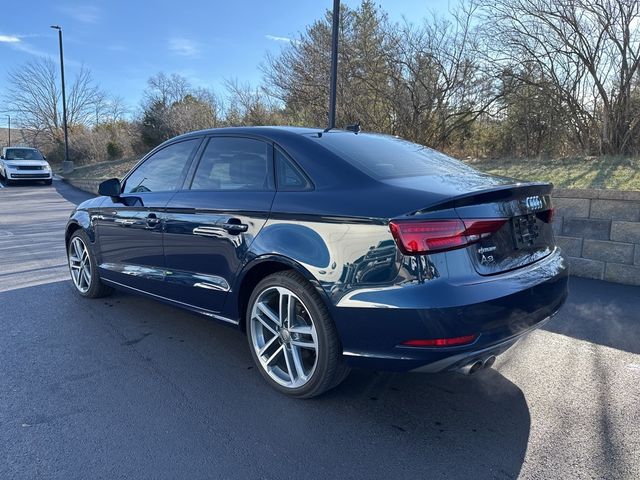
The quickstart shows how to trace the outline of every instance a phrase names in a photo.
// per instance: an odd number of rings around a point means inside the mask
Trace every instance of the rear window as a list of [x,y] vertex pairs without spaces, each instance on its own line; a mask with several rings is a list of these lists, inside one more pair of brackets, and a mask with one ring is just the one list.
[[328,132],[319,137],[315,135],[310,137],[334,153],[338,154],[347,161],[373,178],[382,179],[431,175],[440,175],[475,172],[472,168],[455,159],[433,149],[392,136],[375,134],[358,134],[339,132]]
[[7,148],[5,152],[5,159],[10,160],[43,160],[43,157],[38,150],[33,149],[21,148]]

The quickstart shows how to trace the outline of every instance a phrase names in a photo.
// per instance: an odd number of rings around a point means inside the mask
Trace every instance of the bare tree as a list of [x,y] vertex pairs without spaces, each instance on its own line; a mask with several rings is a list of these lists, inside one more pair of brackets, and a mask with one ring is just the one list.
[[30,62],[8,72],[8,87],[5,97],[5,101],[9,108],[17,113],[23,127],[38,132],[46,132],[46,135],[53,139],[60,139],[61,113],[58,108],[60,99],[60,92],[57,80],[57,71],[53,62],[49,58],[38,61]]
[[596,149],[601,153],[629,153],[638,121],[632,116],[632,89],[640,64],[640,3],[635,0],[485,0],[483,4],[485,11],[485,28],[494,42],[495,62],[514,67],[514,72],[530,70],[526,66],[533,64],[545,81],[551,80],[552,88],[545,88],[545,92],[557,100],[576,130],[578,141],[588,148],[594,149],[590,141],[594,130],[598,131]]
[[248,83],[241,83],[236,79],[226,79],[225,84],[227,92],[225,115],[228,125],[273,125],[283,123],[282,113],[277,101],[270,97],[260,88],[254,88]]
[[[57,67],[51,59],[46,58],[31,62],[15,68],[8,73],[8,89],[5,95],[5,101],[9,109],[17,112],[18,119],[23,127],[39,134],[43,134],[50,141],[62,141],[62,115],[60,86]],[[96,104],[99,100],[101,93],[97,85],[93,80],[90,71],[83,65],[70,86],[67,101],[67,120],[71,130],[76,126],[87,125],[91,123]]]
[[396,130],[402,135],[421,142],[441,147],[449,145],[454,135],[466,131],[479,116],[496,113],[496,101],[502,96],[495,74],[479,54],[483,47],[478,28],[474,21],[476,9],[474,3],[463,3],[451,11],[448,19],[435,14],[418,27],[408,24],[399,33],[394,49],[389,52],[391,62],[395,63],[392,76],[396,99],[397,123]]

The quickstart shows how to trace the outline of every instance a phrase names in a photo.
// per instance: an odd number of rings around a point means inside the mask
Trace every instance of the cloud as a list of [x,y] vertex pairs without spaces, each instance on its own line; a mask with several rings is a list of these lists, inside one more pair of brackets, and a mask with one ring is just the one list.
[[72,6],[65,6],[60,8],[60,11],[74,19],[78,21],[83,23],[94,24],[99,22],[102,16],[102,11],[98,7],[92,6],[85,6],[76,5]]
[[22,42],[21,41],[20,37],[13,35],[1,35],[0,33],[0,43],[12,43],[10,44]]
[[[38,57],[47,58],[57,60],[57,47],[52,47],[52,51],[48,52],[35,47],[30,43],[22,40],[26,38],[39,37],[42,35],[36,34],[21,34],[17,35],[9,34],[0,34],[0,45],[4,44],[14,50]],[[71,58],[65,57],[65,64],[76,66],[82,65],[79,62]]]
[[288,37],[279,36],[271,35],[265,35],[265,39],[266,38],[273,41],[280,42],[293,43],[297,43],[297,41]]
[[200,48],[197,42],[186,38],[180,37],[174,37],[169,39],[169,50],[174,53],[181,56],[192,57],[199,55],[200,51]]
[[4,34],[0,34],[0,43],[3,43],[16,50],[37,56],[46,57],[49,55],[42,51],[35,48],[30,44],[23,41],[23,38],[28,37],[35,36],[33,35],[20,35]]

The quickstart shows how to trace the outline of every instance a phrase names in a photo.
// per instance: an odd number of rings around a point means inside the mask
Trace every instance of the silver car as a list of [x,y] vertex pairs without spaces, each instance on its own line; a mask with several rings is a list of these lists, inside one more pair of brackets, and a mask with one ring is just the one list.
[[30,181],[39,180],[44,181],[46,185],[51,185],[53,177],[53,173],[49,164],[39,150],[34,148],[18,147],[4,147],[0,159],[0,177],[4,180],[7,185],[17,181]]

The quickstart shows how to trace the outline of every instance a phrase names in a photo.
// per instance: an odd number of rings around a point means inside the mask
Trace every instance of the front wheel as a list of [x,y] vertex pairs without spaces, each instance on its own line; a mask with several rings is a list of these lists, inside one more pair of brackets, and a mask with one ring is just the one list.
[[97,298],[106,296],[112,293],[113,289],[103,284],[99,276],[95,257],[90,247],[90,243],[86,233],[81,230],[77,230],[70,238],[67,250],[69,268],[72,280],[77,292],[84,297],[93,298]]
[[246,318],[247,335],[252,356],[261,373],[268,383],[281,392],[294,397],[307,398],[317,396],[336,386],[345,378],[349,371],[343,360],[341,346],[335,326],[318,293],[301,275],[292,270],[269,275],[257,285],[250,298]]

